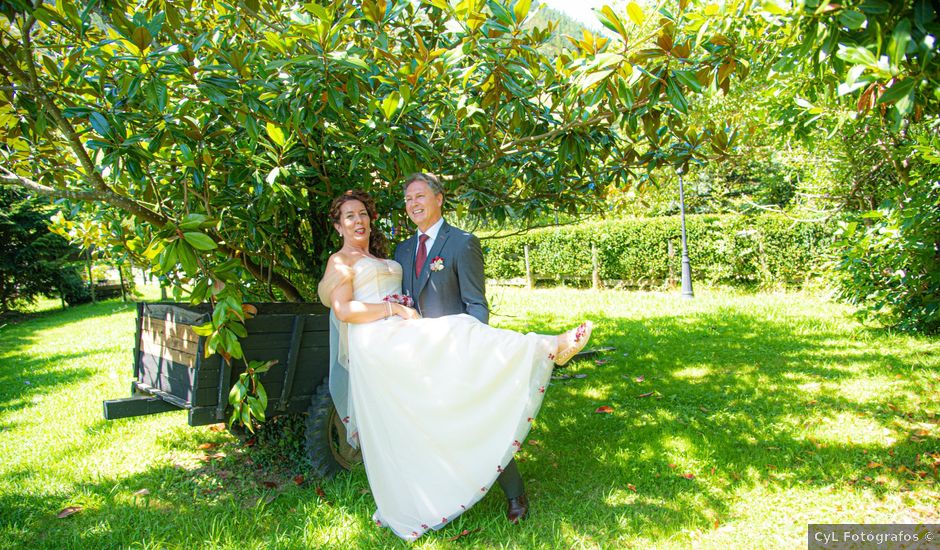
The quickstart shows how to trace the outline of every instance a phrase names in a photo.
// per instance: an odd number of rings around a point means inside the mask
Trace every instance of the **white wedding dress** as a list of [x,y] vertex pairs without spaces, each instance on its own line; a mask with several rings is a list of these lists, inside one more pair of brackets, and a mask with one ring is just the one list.
[[[348,393],[348,403],[336,403],[346,423],[351,442],[358,441],[377,510],[373,516],[377,525],[389,527],[401,538],[413,541],[429,529],[441,528],[482,498],[523,442],[540,405],[552,371],[556,337],[491,328],[467,314],[430,319],[403,320],[399,317],[363,324],[341,324],[339,360],[348,370],[348,380],[335,376]],[[388,295],[401,293],[402,268],[396,261],[365,257],[353,265],[354,300],[379,304]],[[331,391],[335,390],[334,377],[331,372]]]

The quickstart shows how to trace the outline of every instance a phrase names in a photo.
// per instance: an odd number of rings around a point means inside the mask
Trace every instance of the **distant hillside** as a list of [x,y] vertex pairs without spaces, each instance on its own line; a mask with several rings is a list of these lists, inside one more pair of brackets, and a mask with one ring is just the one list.
[[570,43],[563,37],[568,36],[581,37],[584,30],[592,30],[563,13],[543,5],[539,10],[539,2],[533,2],[532,14],[526,22],[526,27],[536,27],[544,29],[548,26],[549,21],[557,22],[557,26],[552,37],[546,45],[547,53],[557,54],[561,52],[564,47],[570,47]]

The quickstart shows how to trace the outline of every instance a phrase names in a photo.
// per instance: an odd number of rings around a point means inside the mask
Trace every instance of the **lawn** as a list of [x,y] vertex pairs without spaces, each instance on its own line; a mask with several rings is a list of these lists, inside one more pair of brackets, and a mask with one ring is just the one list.
[[[855,322],[847,308],[809,293],[738,294],[701,288],[693,301],[670,294],[560,289],[531,291],[495,288],[490,293],[499,327],[551,332],[590,317],[596,321],[593,345],[615,347],[614,351],[558,369],[534,428],[518,459],[534,508],[522,526],[510,527],[503,518],[504,499],[498,489],[444,530],[426,535],[413,546],[427,548],[805,547],[807,523],[940,522],[940,403],[940,340],[872,330]],[[311,479],[297,468],[259,467],[256,450],[245,451],[220,427],[189,428],[183,412],[107,422],[102,417],[101,400],[128,396],[133,345],[133,305],[111,302],[37,313],[25,321],[0,327],[0,537],[4,548],[356,548],[409,547],[370,522],[373,504],[362,467],[327,481]]]

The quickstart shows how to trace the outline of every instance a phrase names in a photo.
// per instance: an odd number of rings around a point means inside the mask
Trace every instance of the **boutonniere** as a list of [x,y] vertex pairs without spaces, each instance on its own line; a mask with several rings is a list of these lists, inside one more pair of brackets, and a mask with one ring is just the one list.
[[444,269],[444,261],[442,257],[436,255],[431,261],[430,266],[430,270],[433,272],[440,271]]

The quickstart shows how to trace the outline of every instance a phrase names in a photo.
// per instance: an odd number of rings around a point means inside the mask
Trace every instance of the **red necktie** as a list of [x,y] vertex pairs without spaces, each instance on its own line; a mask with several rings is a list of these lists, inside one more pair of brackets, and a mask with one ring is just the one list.
[[428,252],[426,246],[426,242],[430,237],[424,233],[419,236],[419,245],[415,261],[415,274],[416,276],[420,275],[426,261]]

